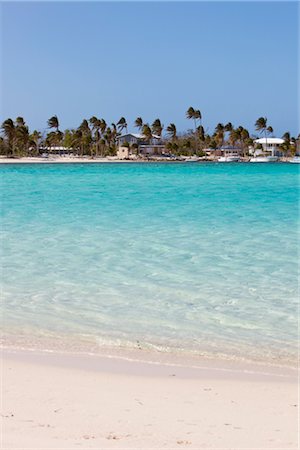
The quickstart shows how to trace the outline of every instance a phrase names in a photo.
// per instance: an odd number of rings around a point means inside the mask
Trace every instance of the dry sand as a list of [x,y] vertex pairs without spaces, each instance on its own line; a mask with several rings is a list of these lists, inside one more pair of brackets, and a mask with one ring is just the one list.
[[157,365],[98,357],[68,356],[53,354],[5,351],[3,355],[2,374],[2,449],[75,449],[80,448],[115,449],[179,449],[183,448],[200,449],[287,449],[298,449],[297,437],[298,390],[295,371],[279,371],[273,370],[273,374],[254,373],[210,368],[192,368],[167,365]]

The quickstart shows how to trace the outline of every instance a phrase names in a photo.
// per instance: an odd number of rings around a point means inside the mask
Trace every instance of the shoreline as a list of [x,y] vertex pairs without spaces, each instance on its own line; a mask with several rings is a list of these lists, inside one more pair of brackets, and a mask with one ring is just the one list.
[[212,367],[195,369],[161,364],[153,364],[101,357],[65,355],[2,351],[2,412],[3,424],[2,449],[20,448],[41,449],[110,448],[134,449],[225,448],[250,448],[297,449],[297,415],[298,409],[296,377],[290,378],[246,372],[222,371]]
[[25,334],[21,335],[7,335],[4,331],[0,340],[0,348],[5,352],[49,355],[63,355],[67,358],[74,357],[110,358],[156,365],[171,365],[197,369],[204,366],[211,369],[216,368],[220,370],[231,370],[239,372],[268,373],[288,374],[293,376],[298,368],[298,360],[297,355],[280,352],[270,354],[267,348],[260,352],[253,355],[248,352],[246,347],[238,352],[230,352],[222,347],[221,341],[218,351],[212,351],[204,346],[196,348],[167,347],[157,343],[132,342],[116,343],[103,342],[99,344],[91,340],[81,340],[75,336],[60,335],[56,337],[45,337]]
[[[0,164],[74,164],[82,164],[80,163],[89,164],[100,164],[104,163],[107,164],[111,163],[115,164],[122,163],[120,164],[143,163],[179,163],[181,164],[187,161],[173,160],[162,159],[154,160],[147,160],[139,159],[140,160],[131,159],[125,160],[127,159],[93,158],[71,158],[65,157],[43,158],[33,158],[26,157],[22,158],[0,158]],[[215,162],[213,161],[202,161],[205,162]]]
[[[82,164],[80,163],[89,164],[100,164],[104,163],[107,164],[111,163],[116,164],[133,164],[131,163],[141,164],[154,163],[183,164],[187,163],[191,164],[212,163],[225,164],[220,162],[216,159],[206,159],[195,161],[188,159],[184,160],[160,158],[154,159],[117,159],[113,157],[103,158],[96,158],[72,157],[57,156],[48,158],[36,157],[5,158],[0,157],[0,164],[6,165],[7,164],[77,164]],[[275,163],[289,163],[289,159],[281,159]],[[246,160],[235,164],[240,164],[247,163],[250,161]]]
[[200,355],[193,355],[168,353],[151,350],[145,350],[103,347],[97,352],[69,351],[54,349],[31,348],[2,345],[1,350],[2,356],[17,360],[71,368],[80,368],[86,370],[111,372],[125,374],[148,374],[158,376],[170,370],[176,370],[185,378],[192,378],[202,376],[217,378],[231,378],[240,379],[249,377],[249,379],[261,381],[265,379],[270,379],[297,382],[298,366],[272,364],[262,362],[238,359],[227,359],[215,356],[211,357]]

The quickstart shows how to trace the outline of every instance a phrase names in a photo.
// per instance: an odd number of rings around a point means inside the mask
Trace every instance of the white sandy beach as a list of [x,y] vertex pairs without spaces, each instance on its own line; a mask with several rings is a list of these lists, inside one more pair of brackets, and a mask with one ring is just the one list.
[[273,371],[269,374],[205,368],[191,369],[187,367],[148,364],[101,357],[66,356],[57,354],[25,352],[5,352],[3,356],[2,399],[2,449],[74,449],[78,448],[167,449],[180,448],[257,449],[298,449],[297,436],[298,393],[295,372]]
[[116,162],[136,162],[136,160],[120,160],[116,158],[93,158],[81,157],[59,156],[52,156],[48,158],[36,157],[9,158],[0,157],[0,164],[27,164],[40,163],[44,164],[55,163],[102,163],[109,162],[107,163]]

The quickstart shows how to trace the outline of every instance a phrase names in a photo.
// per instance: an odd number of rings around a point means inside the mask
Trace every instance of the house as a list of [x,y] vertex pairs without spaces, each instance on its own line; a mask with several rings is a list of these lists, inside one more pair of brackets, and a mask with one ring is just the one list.
[[230,145],[226,145],[219,148],[217,149],[219,150],[221,154],[220,156],[225,156],[231,154],[229,155],[236,156],[242,156],[243,154],[243,150],[239,147],[234,146]]
[[204,151],[207,155],[207,156],[216,158],[216,157],[232,155],[230,156],[242,156],[243,152],[241,148],[233,146],[227,145],[229,146],[224,146],[218,147],[215,149],[212,148],[204,149]]
[[284,144],[284,140],[280,138],[275,138],[269,137],[271,138],[263,138],[257,139],[253,142],[258,146],[258,145],[262,146],[262,150],[258,149],[256,149],[254,153],[256,157],[257,156],[264,153],[269,153],[273,156],[282,156],[282,152],[280,149],[280,145]]
[[145,135],[132,133],[127,133],[127,134],[117,137],[118,148],[117,155],[119,159],[127,159],[132,155],[137,153],[144,156],[160,155],[165,149],[165,147],[160,136],[156,135],[152,135],[152,139],[146,139]]
[[78,150],[75,149],[62,146],[48,146],[44,147],[40,147],[39,150],[39,151],[41,154],[45,153],[63,155],[68,155],[72,154]]

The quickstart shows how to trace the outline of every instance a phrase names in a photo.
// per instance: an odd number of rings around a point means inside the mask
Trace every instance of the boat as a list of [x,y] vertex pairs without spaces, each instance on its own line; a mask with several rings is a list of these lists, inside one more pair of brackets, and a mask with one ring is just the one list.
[[250,159],[250,162],[253,163],[270,163],[279,161],[277,156],[257,156],[259,157],[254,157]]
[[299,165],[300,161],[300,156],[296,156],[294,157],[290,160],[288,161],[291,163],[298,163]]
[[200,158],[196,156],[192,156],[187,158],[186,157],[185,162],[199,162],[200,160]]
[[223,156],[219,158],[218,157],[218,162],[239,162],[241,160],[239,156],[235,155],[226,155],[228,156]]

